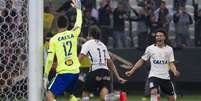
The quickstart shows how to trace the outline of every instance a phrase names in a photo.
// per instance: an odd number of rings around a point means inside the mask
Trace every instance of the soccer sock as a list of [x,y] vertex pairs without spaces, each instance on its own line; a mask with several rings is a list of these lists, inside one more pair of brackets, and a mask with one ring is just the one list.
[[71,95],[69,101],[78,101],[76,97],[73,95]]
[[89,97],[83,97],[81,101],[89,101]]
[[120,93],[120,101],[127,101],[126,92],[122,91]]
[[110,99],[111,96],[109,94],[105,96],[104,100],[106,101],[110,101],[111,97]]
[[158,98],[158,96],[156,95],[151,95],[151,97],[150,101],[159,101]]

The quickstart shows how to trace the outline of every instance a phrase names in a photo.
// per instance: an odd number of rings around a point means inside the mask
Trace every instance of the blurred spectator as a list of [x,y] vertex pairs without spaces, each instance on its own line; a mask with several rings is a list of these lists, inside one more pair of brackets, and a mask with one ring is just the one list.
[[181,6],[178,11],[174,14],[174,18],[173,19],[175,24],[176,40],[177,47],[184,47],[189,46],[190,36],[189,27],[193,22],[191,15],[187,12],[186,13],[185,7]]
[[170,21],[169,16],[170,18],[169,13],[169,11],[166,6],[166,3],[163,1],[162,0],[160,6],[154,13],[156,17],[156,20],[162,28],[164,28],[168,33],[169,27],[169,23]]
[[198,4],[193,7],[195,7],[194,10],[195,10],[194,13],[195,27],[195,46],[201,46],[201,26],[200,28],[201,24],[201,9],[198,10]]
[[[158,8],[156,5],[155,1],[153,0],[137,0],[138,6],[144,8],[147,12],[151,13]],[[155,0],[157,1],[158,1],[159,0]],[[157,3],[158,3],[159,2],[157,2]]]
[[111,36],[112,32],[111,31],[111,18],[112,10],[110,6],[110,0],[104,0],[100,2],[100,8],[98,10],[99,25],[102,32],[102,34],[101,41],[105,44],[107,45],[108,41],[108,37]]
[[159,8],[162,1],[163,0],[151,0],[154,4],[155,5],[154,10],[158,9]]
[[98,17],[98,12],[96,8],[91,4],[93,3],[86,5],[85,8],[86,9],[90,11],[90,15],[96,19],[96,20],[100,19]]
[[155,33],[158,28],[160,28],[160,26],[158,22],[157,23],[156,18],[154,14],[153,14],[149,16],[149,20],[148,23],[150,30],[148,37],[148,45],[154,44],[155,40]]
[[147,42],[148,34],[148,14],[149,14],[146,10],[146,8],[141,8],[138,13],[136,10],[133,10],[136,16],[137,17],[132,20],[137,21],[137,26],[138,40],[138,48],[141,49],[145,49],[147,45],[146,40]]
[[[46,6],[45,8],[44,6],[44,34],[48,33],[49,32],[51,31],[52,25],[55,17],[54,16],[51,12],[50,7]],[[47,35],[43,35],[45,36]]]
[[182,6],[185,7],[186,5],[186,1],[188,0],[173,0],[173,9],[176,11],[180,9],[178,8]]
[[71,4],[71,0],[67,0],[64,4],[63,2],[63,5],[56,10],[56,12],[68,11],[71,7],[70,2]]
[[88,36],[88,31],[90,26],[96,24],[97,24],[97,22],[96,18],[94,18],[91,14],[91,9],[86,8],[84,12],[83,24],[82,27],[83,25],[82,29],[83,27],[82,31],[82,35],[81,36],[85,38]]
[[113,13],[113,36],[112,34],[114,41],[115,39],[114,46],[116,48],[120,48],[122,44],[123,47],[126,47],[126,40],[127,42],[126,37],[127,37],[124,31],[125,27],[125,16],[126,12],[124,8],[123,2],[119,2]]

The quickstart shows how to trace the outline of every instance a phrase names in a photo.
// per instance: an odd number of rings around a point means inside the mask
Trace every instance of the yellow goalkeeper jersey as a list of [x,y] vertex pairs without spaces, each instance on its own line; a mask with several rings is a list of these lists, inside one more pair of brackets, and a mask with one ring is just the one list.
[[77,44],[79,33],[80,35],[82,20],[82,14],[80,9],[77,9],[77,15],[75,25],[73,29],[69,31],[67,30],[63,32],[57,34],[53,37],[50,40],[48,54],[45,66],[45,76],[48,76],[49,74],[50,69],[51,69],[54,57],[55,55],[57,59],[57,66],[56,70],[57,74],[70,73],[75,74],[79,73],[79,68],[80,64],[77,55]]

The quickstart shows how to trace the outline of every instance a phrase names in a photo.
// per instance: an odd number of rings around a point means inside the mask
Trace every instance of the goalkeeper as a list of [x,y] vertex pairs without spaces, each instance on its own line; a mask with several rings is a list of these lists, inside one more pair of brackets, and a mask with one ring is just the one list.
[[[77,42],[81,29],[82,19],[81,4],[80,0],[72,0],[71,6],[75,8],[76,8],[77,13],[76,20],[74,27],[72,30],[67,30],[67,20],[64,16],[60,16],[57,21],[57,23],[59,28],[58,31],[60,32],[50,39],[48,54],[45,66],[44,81],[44,86],[47,91],[47,95],[46,97],[47,101],[56,101],[55,97],[59,96],[66,91],[71,94],[70,97],[70,101],[77,101],[76,97],[74,96],[73,95],[77,87],[76,87],[78,79],[79,73],[79,68],[80,64],[77,57]],[[57,64],[58,64],[56,68],[56,76],[54,79],[47,88],[48,81],[47,77],[48,77],[50,69],[51,69],[54,58],[57,58]]]

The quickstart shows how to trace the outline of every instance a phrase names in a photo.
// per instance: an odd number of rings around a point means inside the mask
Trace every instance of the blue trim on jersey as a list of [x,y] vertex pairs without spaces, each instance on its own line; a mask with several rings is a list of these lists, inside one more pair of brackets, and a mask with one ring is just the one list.
[[64,91],[68,91],[70,94],[74,94],[75,91],[77,87],[77,83],[79,75],[80,74],[72,74],[67,73],[63,74],[58,74],[55,78],[51,84],[48,89],[56,96],[57,96],[61,95]]

